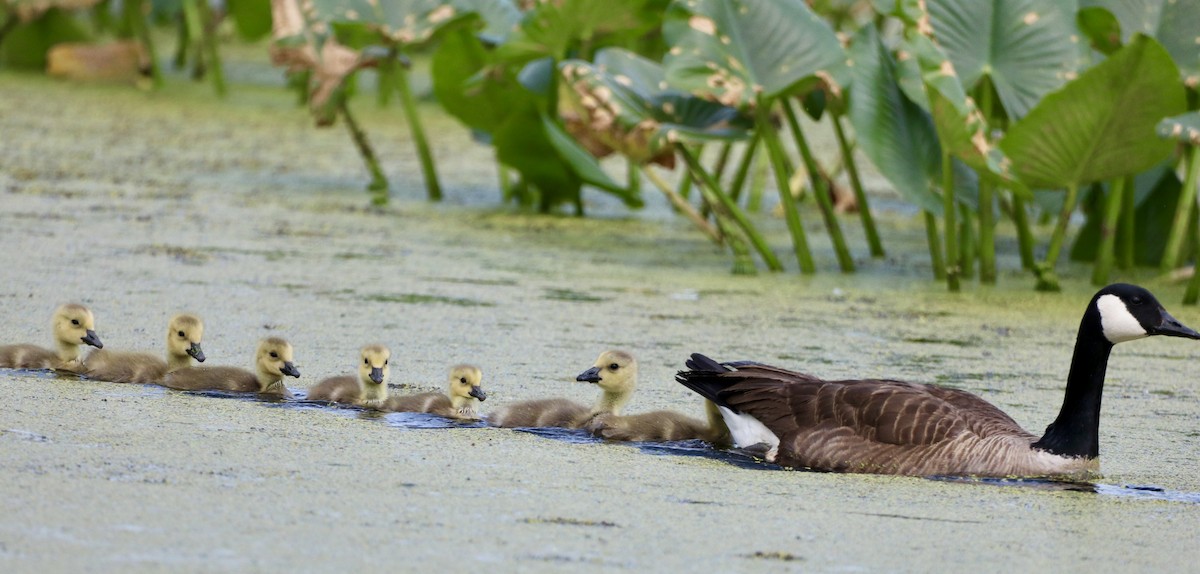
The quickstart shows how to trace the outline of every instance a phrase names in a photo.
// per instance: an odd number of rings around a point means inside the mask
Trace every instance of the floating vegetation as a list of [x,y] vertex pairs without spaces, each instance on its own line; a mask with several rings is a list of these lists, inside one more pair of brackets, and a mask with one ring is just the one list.
[[367,295],[362,298],[366,301],[388,303],[419,304],[443,304],[467,307],[492,307],[494,303],[472,299],[423,294],[407,293],[405,294],[377,294]]
[[609,299],[570,289],[565,289],[553,288],[544,290],[543,299],[582,302],[601,302]]

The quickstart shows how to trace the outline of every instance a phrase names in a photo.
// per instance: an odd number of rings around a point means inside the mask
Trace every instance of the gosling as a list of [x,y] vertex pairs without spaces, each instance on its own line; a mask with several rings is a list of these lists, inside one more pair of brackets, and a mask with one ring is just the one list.
[[377,409],[381,408],[388,400],[387,380],[390,372],[389,362],[390,352],[388,348],[382,345],[369,345],[361,349],[357,376],[350,375],[327,378],[307,391],[307,401],[323,401],[349,404]]
[[728,446],[731,442],[729,431],[714,403],[705,400],[708,423],[674,412],[662,410],[632,415],[621,415],[620,410],[631,398],[637,383],[637,362],[630,354],[619,351],[606,351],[600,355],[593,366],[579,375],[576,380],[597,384],[616,396],[608,401],[615,406],[606,412],[597,412],[581,426],[595,436],[614,441],[666,441],[703,440],[721,447]]
[[89,354],[84,363],[85,369],[84,373],[88,378],[103,381],[123,383],[160,384],[167,373],[193,366],[193,361],[204,362],[205,356],[201,347],[204,325],[199,317],[189,314],[177,314],[169,320],[166,336],[166,361],[147,353],[116,353],[105,350],[96,350]]
[[390,398],[383,410],[398,412],[418,412],[432,414],[448,418],[464,420],[478,420],[477,407],[479,402],[486,400],[486,394],[481,387],[482,372],[479,368],[471,365],[458,365],[451,368],[448,379],[447,393],[430,392]]
[[293,348],[286,340],[276,337],[262,339],[257,348],[254,372],[234,367],[190,367],[167,373],[163,379],[163,386],[179,390],[211,390],[256,393],[267,397],[292,398],[292,394],[283,383],[283,376],[299,377],[300,373],[293,363]]
[[95,321],[92,312],[83,305],[71,303],[58,307],[52,317],[52,330],[58,351],[52,351],[32,344],[23,344],[0,346],[0,367],[24,369],[53,369],[78,373],[84,370],[80,347],[82,343],[99,349],[104,347],[95,331]]
[[[490,425],[505,428],[537,427],[570,428],[584,428],[597,416],[608,414],[618,414],[621,408],[629,401],[633,386],[627,385],[629,377],[613,377],[595,381],[603,392],[592,408],[567,399],[557,398],[525,401],[503,406],[488,414],[487,421]],[[636,363],[631,355],[618,351],[610,351],[600,357],[609,359],[612,372],[624,374],[631,369],[636,380]],[[584,381],[581,374],[576,380]]]

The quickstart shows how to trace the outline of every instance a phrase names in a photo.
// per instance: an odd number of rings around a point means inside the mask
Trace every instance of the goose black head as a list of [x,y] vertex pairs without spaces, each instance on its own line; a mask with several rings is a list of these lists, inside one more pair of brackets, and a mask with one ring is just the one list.
[[1200,333],[1182,324],[1168,313],[1153,295],[1147,290],[1138,286],[1127,284],[1112,284],[1100,290],[1094,298],[1092,304],[1098,312],[1103,336],[1110,342],[1114,344],[1154,335],[1160,335],[1200,339]]

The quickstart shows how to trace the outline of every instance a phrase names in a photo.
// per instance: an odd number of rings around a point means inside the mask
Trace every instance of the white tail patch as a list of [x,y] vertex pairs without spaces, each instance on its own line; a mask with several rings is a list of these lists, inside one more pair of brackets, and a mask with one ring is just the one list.
[[768,446],[768,460],[772,462],[777,451],[780,440],[776,435],[761,422],[749,414],[737,413],[724,406],[717,406],[730,432],[735,447],[744,449],[763,444]]
[[1100,297],[1096,303],[1101,316],[1102,330],[1105,337],[1114,344],[1146,337],[1148,334],[1137,318],[1130,313],[1125,303],[1117,295],[1107,294]]

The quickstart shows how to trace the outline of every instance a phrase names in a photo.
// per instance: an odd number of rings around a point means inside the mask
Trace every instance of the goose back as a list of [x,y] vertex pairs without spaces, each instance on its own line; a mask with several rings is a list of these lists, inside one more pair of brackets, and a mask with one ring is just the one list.
[[581,404],[565,399],[541,399],[515,403],[503,406],[489,413],[486,419],[490,425],[504,428],[539,427],[581,428],[591,416],[589,408]]
[[327,378],[322,381],[307,391],[306,399],[312,401],[323,401],[350,404],[358,404],[362,398],[360,382],[356,376],[347,375]]
[[54,352],[36,345],[28,344],[16,344],[12,345],[0,346],[0,367],[20,369],[52,369],[58,367],[59,359]]
[[164,360],[147,353],[116,353],[99,349],[91,352],[84,362],[84,375],[95,380],[119,383],[159,384],[167,373],[168,365]]

